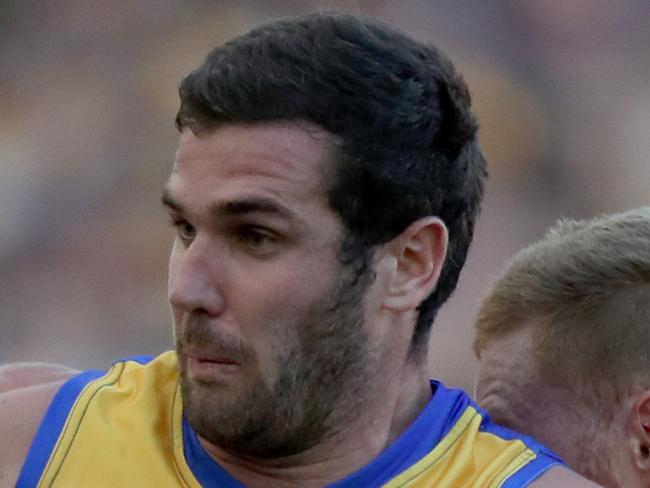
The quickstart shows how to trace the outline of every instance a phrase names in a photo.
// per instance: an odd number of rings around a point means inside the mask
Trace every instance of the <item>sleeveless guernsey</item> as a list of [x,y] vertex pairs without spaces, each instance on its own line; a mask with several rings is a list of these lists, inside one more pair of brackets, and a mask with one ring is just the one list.
[[[118,361],[107,372],[86,371],[66,382],[53,399],[36,434],[17,483],[17,488],[48,487],[88,487],[101,488],[140,487],[231,488],[244,486],[231,476],[204,451],[191,427],[184,417],[178,383],[177,360],[174,352],[167,352],[155,358],[136,357]],[[381,487],[437,488],[490,487],[514,488],[526,486],[553,465],[562,463],[553,453],[531,439],[492,424],[488,416],[460,390],[448,389],[438,382],[432,381],[432,399],[412,425],[391,445],[365,467],[330,486],[336,488]]]

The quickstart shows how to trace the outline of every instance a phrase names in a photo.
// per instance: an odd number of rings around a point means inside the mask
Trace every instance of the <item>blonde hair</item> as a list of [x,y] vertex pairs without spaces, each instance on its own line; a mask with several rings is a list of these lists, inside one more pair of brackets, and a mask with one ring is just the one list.
[[621,394],[620,387],[630,387],[632,380],[650,382],[650,206],[622,213],[583,221],[561,220],[549,230],[542,240],[521,251],[514,257],[482,303],[477,317],[474,350],[478,357],[491,340],[503,336],[524,324],[534,323],[533,354],[539,363],[542,374],[556,382],[575,385],[588,383],[594,389],[599,390],[595,377],[605,376],[616,395]]

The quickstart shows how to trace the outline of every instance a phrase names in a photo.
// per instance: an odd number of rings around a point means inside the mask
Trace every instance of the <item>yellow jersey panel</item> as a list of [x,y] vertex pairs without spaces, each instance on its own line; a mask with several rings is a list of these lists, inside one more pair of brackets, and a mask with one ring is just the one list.
[[441,488],[468,487],[486,487],[495,488],[501,486],[502,482],[515,472],[522,466],[537,456],[519,439],[506,440],[479,430],[482,418],[475,409],[469,406],[448,434],[431,452],[414,465],[386,484],[384,488],[408,487],[413,488],[437,487]]
[[[114,488],[129,487],[239,488],[243,486],[206,453],[184,415],[179,383],[177,359],[175,352],[166,352],[155,358],[135,357],[116,362],[107,372],[87,371],[66,382],[54,398],[43,419],[24,464],[17,484],[17,488],[72,487]],[[460,390],[448,389],[440,383],[431,381],[432,398],[420,415],[402,435],[367,465],[343,479],[331,484],[330,488],[423,488],[427,487],[450,488],[510,488],[526,486],[553,465],[562,463],[555,455],[533,440],[492,424],[488,416]]]

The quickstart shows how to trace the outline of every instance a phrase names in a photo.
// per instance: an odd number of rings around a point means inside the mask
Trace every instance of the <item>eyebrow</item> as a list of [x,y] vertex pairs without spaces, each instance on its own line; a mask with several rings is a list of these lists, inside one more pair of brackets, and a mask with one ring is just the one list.
[[256,213],[275,214],[282,217],[289,218],[295,217],[294,212],[286,207],[273,200],[261,197],[244,197],[237,200],[223,202],[214,204],[210,207],[210,211],[213,216],[218,217],[222,215],[229,216],[236,216],[251,213]]
[[[215,203],[210,206],[210,212],[213,218],[217,219],[224,216],[231,217],[254,213],[274,214],[282,217],[291,219],[296,217],[294,211],[275,201],[264,197],[243,197],[236,200]],[[168,188],[164,188],[161,199],[162,204],[179,213],[184,213],[184,208],[171,194]]]
[[180,213],[183,213],[183,207],[173,198],[169,189],[166,187],[163,189],[161,201],[163,205],[171,209]]

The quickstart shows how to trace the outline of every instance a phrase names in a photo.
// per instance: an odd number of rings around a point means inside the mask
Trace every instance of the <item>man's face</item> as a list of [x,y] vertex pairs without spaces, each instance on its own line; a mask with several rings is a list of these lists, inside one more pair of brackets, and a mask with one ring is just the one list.
[[187,130],[182,133],[173,169],[163,198],[177,232],[169,265],[169,297],[173,314],[185,412],[192,426],[205,439],[220,447],[261,456],[274,456],[298,452],[315,444],[357,407],[354,393],[370,380],[376,360],[364,326],[363,289],[336,258],[343,235],[342,223],[328,207],[322,173],[331,160],[331,142],[326,133],[304,123],[270,123],[251,125],[229,125],[197,137]]

